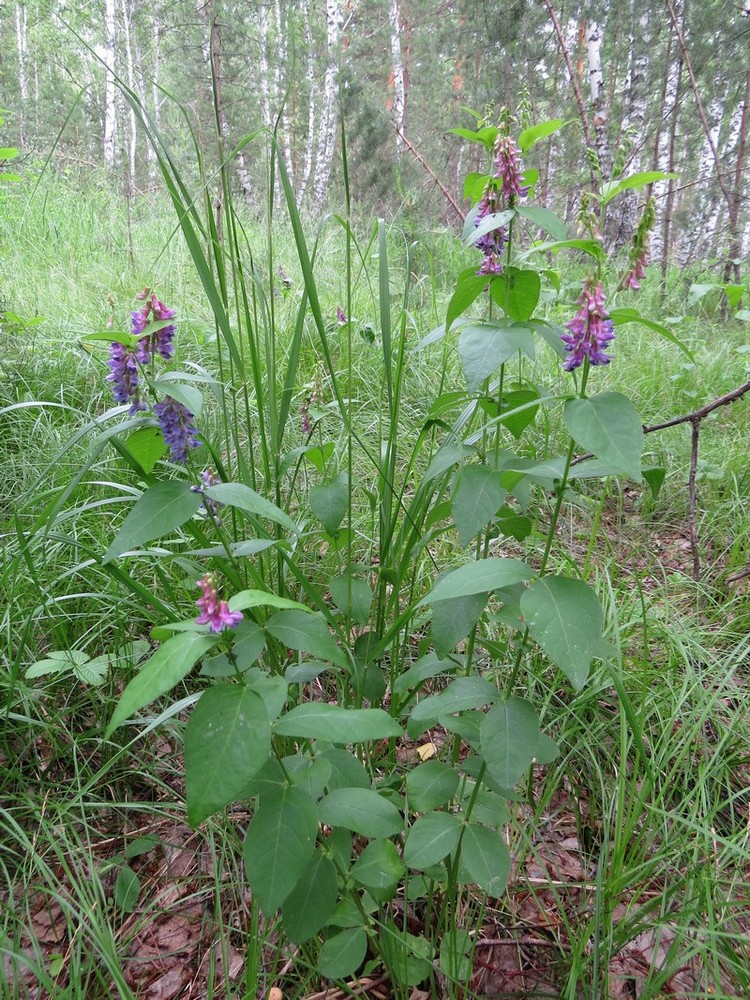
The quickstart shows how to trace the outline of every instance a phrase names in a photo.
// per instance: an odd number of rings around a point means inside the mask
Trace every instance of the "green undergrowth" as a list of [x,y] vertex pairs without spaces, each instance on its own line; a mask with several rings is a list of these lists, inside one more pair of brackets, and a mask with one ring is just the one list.
[[[412,246],[394,224],[297,218],[292,192],[262,220],[229,202],[217,233],[208,182],[191,195],[173,163],[161,167],[173,190],[126,201],[101,185],[73,192],[60,178],[45,177],[29,202],[16,198],[0,229],[6,275],[0,306],[1,607],[0,872],[1,997],[16,1000],[35,987],[54,997],[136,997],[143,988],[137,951],[155,933],[174,945],[176,909],[190,926],[181,960],[207,996],[252,997],[276,984],[296,999],[353,973],[388,979],[398,997],[425,980],[434,996],[482,996],[480,941],[506,935],[545,936],[534,959],[560,997],[658,997],[686,975],[685,997],[732,997],[750,991],[745,955],[750,728],[747,715],[747,607],[744,588],[725,581],[748,565],[746,402],[720,409],[701,428],[697,524],[704,576],[692,582],[688,529],[689,425],[646,435],[643,462],[665,472],[660,491],[616,473],[558,493],[549,475],[529,487],[536,526],[504,534],[456,523],[454,460],[435,471],[447,439],[499,461],[499,428],[479,423],[467,397],[455,330],[424,344],[444,320],[456,273],[477,259],[448,232],[426,233]],[[375,728],[359,755],[362,788],[402,812],[404,792],[430,796],[411,777],[423,756],[462,778],[445,799],[419,809],[450,838],[456,830],[498,830],[513,866],[504,889],[495,857],[479,879],[460,873],[456,845],[433,860],[416,818],[404,836],[414,872],[406,876],[389,827],[369,844],[396,881],[359,881],[347,871],[353,854],[326,832],[316,858],[348,892],[322,942],[293,910],[274,915],[282,898],[247,849],[264,801],[256,768],[233,800],[187,805],[182,749],[204,692],[236,691],[244,683],[207,684],[233,673],[231,647],[208,659],[190,650],[197,581],[209,559],[254,626],[263,625],[268,680],[291,680],[276,745],[284,769],[331,762],[288,721],[303,706],[343,702]],[[396,720],[416,711],[403,676],[430,653],[436,632],[425,607],[439,571],[491,555],[528,562],[516,583],[539,571],[584,587],[602,614],[590,676],[563,676],[495,598],[461,633],[444,622],[452,670],[497,686],[514,706],[533,705],[545,738],[528,758],[497,816],[469,823],[476,801],[486,817],[498,795],[478,799],[485,764],[464,765],[477,733],[438,717],[393,742]],[[636,322],[618,329],[614,364],[596,372],[596,391],[628,395],[647,426],[694,410],[748,379],[747,324],[691,314],[673,274],[667,304],[684,351]],[[148,469],[129,444],[131,425],[111,406],[106,344],[86,337],[127,330],[135,292],[151,287],[179,313],[174,367],[202,388],[201,438],[187,473],[159,455]],[[204,507],[154,533],[127,536],[132,510],[159,484],[188,504],[194,473],[205,465],[247,491],[217,519]],[[509,378],[544,387],[551,401],[514,446],[523,460],[565,451],[570,440],[552,406],[571,389],[557,356],[543,348],[508,363]],[[166,662],[176,681],[139,702],[131,686],[158,643],[174,649],[181,633],[198,675]],[[540,317],[557,325],[569,319],[586,270],[578,259],[543,287]],[[319,671],[281,618],[255,616],[258,590],[280,613],[315,614]],[[363,952],[355,965],[335,953],[347,936]],[[657,293],[648,289],[640,309],[661,315]],[[367,837],[355,824],[355,863]],[[502,398],[504,377],[481,385]],[[623,293],[613,293],[609,306],[633,304]],[[425,692],[448,691],[445,675]],[[284,770],[292,800],[301,789]],[[246,537],[266,514],[273,523]]]

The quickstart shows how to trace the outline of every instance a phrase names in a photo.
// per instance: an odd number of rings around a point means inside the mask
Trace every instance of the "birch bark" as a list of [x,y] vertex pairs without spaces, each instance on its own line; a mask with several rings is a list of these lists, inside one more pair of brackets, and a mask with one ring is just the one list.
[[115,169],[116,155],[117,110],[115,80],[116,11],[115,0],[105,0],[105,15],[104,19],[105,39],[105,44],[100,52],[105,68],[104,112],[103,131],[103,152],[105,164],[111,170]]
[[406,127],[406,93],[404,64],[401,43],[401,16],[399,4],[399,0],[390,0],[389,17],[391,32],[390,36],[391,44],[392,68],[394,92],[393,103],[393,120],[396,132],[396,147],[397,155],[401,156],[405,147],[404,139]]
[[587,52],[590,95],[594,119],[595,145],[602,177],[607,180],[611,177],[612,163],[608,127],[608,114],[606,104],[606,97],[603,85],[603,75],[601,57],[602,31],[601,26],[596,22],[591,22],[586,33]]
[[310,18],[310,5],[309,0],[304,0],[303,11],[304,34],[306,49],[306,65],[305,78],[308,97],[308,117],[303,168],[301,181],[299,187],[299,199],[301,205],[304,201],[312,171],[315,145],[316,98],[317,90],[315,83],[315,55]]
[[326,196],[329,184],[335,147],[336,130],[338,117],[337,112],[340,44],[343,27],[343,12],[341,0],[326,0],[327,24],[327,65],[324,82],[323,105],[319,130],[320,138],[317,153],[316,171],[314,181],[314,201],[318,207],[322,206]]

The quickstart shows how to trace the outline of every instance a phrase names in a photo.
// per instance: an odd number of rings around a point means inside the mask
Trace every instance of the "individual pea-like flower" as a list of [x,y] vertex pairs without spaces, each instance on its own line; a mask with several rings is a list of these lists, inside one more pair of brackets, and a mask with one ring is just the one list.
[[135,353],[118,342],[112,342],[110,346],[110,356],[108,362],[110,373],[105,380],[112,383],[115,402],[122,404],[131,403],[130,411],[132,415],[148,408],[140,393],[139,379]]
[[196,619],[196,624],[208,624],[211,632],[218,633],[227,628],[234,628],[244,617],[241,611],[230,611],[227,601],[219,599],[214,578],[210,573],[199,580],[198,584],[202,592],[201,596],[195,603],[201,613]]
[[605,298],[600,281],[592,290],[592,281],[588,281],[577,301],[581,307],[571,321],[564,324],[570,332],[561,336],[569,356],[563,363],[565,370],[572,371],[579,367],[587,357],[591,365],[606,365],[612,360],[611,356],[605,353],[604,348],[615,336],[612,322],[605,309]]
[[153,411],[159,423],[164,440],[170,449],[171,458],[174,463],[181,464],[186,464],[190,448],[198,447],[200,443],[197,437],[198,432],[192,423],[194,416],[184,405],[170,396],[166,396],[164,400],[154,406]]

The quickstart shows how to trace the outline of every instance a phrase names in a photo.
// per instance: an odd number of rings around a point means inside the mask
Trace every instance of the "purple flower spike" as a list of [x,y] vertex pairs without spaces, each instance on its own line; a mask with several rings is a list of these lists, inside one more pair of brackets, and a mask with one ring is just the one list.
[[110,357],[108,362],[110,373],[105,380],[112,383],[115,401],[120,404],[131,403],[131,414],[147,409],[146,402],[140,397],[139,382],[135,353],[118,342],[112,342],[110,346]]
[[195,621],[199,624],[208,624],[211,632],[218,633],[227,628],[234,628],[244,617],[240,611],[230,611],[227,602],[218,598],[214,578],[210,574],[203,577],[198,583],[202,593],[201,597],[195,602],[201,613]]
[[337,322],[339,326],[344,326],[347,322],[347,318],[346,314],[341,306],[337,306],[336,311],[336,316]]
[[169,446],[172,462],[179,464],[187,464],[188,453],[191,448],[198,447],[200,443],[197,438],[198,430],[192,425],[193,415],[183,404],[167,395],[164,400],[156,404],[153,409],[161,428],[165,443]]
[[[142,364],[149,364],[154,352],[158,353],[164,360],[170,360],[174,350],[173,339],[175,331],[175,325],[171,324],[151,334],[140,338],[136,352],[137,360]],[[155,322],[169,320],[175,317],[176,311],[167,307],[153,293],[143,307],[131,313],[131,331],[134,336],[140,336],[150,321]]]
[[495,148],[495,177],[502,181],[501,191],[508,204],[512,205],[516,199],[520,199],[527,194],[528,188],[523,186],[520,165],[520,152],[511,138],[507,136],[498,136]]
[[598,283],[592,292],[591,282],[588,282],[578,300],[581,307],[572,320],[564,325],[571,332],[561,336],[569,355],[563,364],[565,370],[572,371],[581,366],[587,357],[591,365],[606,365],[612,360],[611,356],[605,353],[604,348],[615,336],[612,322],[605,309],[605,298],[601,283]]

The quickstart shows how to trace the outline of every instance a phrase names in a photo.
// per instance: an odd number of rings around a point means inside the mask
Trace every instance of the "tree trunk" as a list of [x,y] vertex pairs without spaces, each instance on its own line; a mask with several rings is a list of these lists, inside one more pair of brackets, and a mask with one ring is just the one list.
[[[676,160],[676,139],[678,114],[681,97],[683,66],[683,60],[681,52],[678,57],[676,68],[672,75],[668,88],[672,93],[668,154],[667,171],[674,172]],[[670,249],[672,218],[674,206],[676,183],[675,179],[669,179],[668,188],[664,212],[662,236],[661,271],[661,291],[663,296],[666,290],[666,281]]]
[[316,99],[317,89],[315,82],[315,53],[310,22],[310,0],[304,0],[303,10],[304,26],[304,35],[306,47],[306,70],[305,75],[308,98],[308,117],[302,177],[299,187],[299,201],[301,205],[304,201],[312,171],[315,146]]
[[116,13],[115,0],[105,0],[105,15],[104,19],[105,39],[105,44],[100,53],[105,66],[104,114],[103,129],[103,152],[105,164],[109,170],[114,170],[116,162],[117,103],[115,80]]
[[597,156],[601,175],[606,180],[610,179],[612,171],[612,160],[610,147],[606,98],[603,82],[601,56],[602,30],[598,22],[590,22],[586,35],[590,95],[594,118],[594,130]]
[[[744,97],[739,117],[736,135],[737,145],[737,152],[735,162],[733,201],[730,212],[729,229],[731,240],[728,259],[725,265],[723,280],[728,283],[733,273],[735,283],[740,283],[740,260],[742,256],[742,240],[740,230],[739,220],[743,189],[742,180],[747,144],[747,135],[749,119],[750,97],[750,70],[748,70],[745,77]],[[732,136],[730,127],[730,140]]]
[[16,41],[17,45],[19,94],[21,99],[21,107],[19,117],[19,142],[22,147],[26,141],[25,133],[26,103],[28,95],[27,49],[28,27],[28,12],[25,3],[16,3],[15,10]]
[[[135,111],[130,107],[128,115],[129,132],[128,139],[128,194],[135,190],[136,178],[137,128]],[[131,42],[130,19],[130,12],[127,6],[127,0],[122,0],[121,6],[127,70],[128,85],[131,91],[135,91],[135,79],[133,50]]]
[[397,155],[401,156],[405,147],[404,138],[406,131],[406,96],[404,64],[401,45],[401,17],[399,5],[399,0],[390,0],[389,19],[391,28],[390,39],[392,62],[393,92],[393,121],[396,132],[396,147]]
[[343,23],[343,12],[340,0],[327,0],[327,66],[325,75],[323,101],[314,185],[314,201],[318,207],[322,206],[327,193],[332,167],[337,127],[337,104],[338,96],[339,52]]

